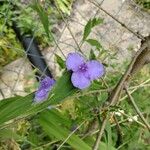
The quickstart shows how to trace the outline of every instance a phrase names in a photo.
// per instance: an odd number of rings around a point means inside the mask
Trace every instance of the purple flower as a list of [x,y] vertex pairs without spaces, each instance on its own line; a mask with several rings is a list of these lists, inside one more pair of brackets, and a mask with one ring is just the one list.
[[70,53],[67,58],[66,63],[67,69],[73,71],[71,78],[72,84],[76,87],[80,89],[82,89],[86,88],[90,86],[91,82],[92,81],[96,79],[97,79],[103,75],[104,75],[104,67],[99,61],[93,60],[87,61],[78,53]]
[[52,88],[55,83],[55,80],[49,77],[45,77],[44,79],[40,81],[40,85],[38,89],[35,93],[35,95],[34,102],[38,102],[37,103],[42,101],[46,99],[48,96],[49,92]]

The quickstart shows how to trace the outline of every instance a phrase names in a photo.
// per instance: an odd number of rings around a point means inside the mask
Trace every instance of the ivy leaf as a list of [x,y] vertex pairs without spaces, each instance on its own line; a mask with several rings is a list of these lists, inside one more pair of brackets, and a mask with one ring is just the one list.
[[55,54],[56,60],[56,61],[62,70],[63,69],[65,68],[65,62],[59,55]]
[[85,26],[83,36],[83,41],[85,41],[91,32],[92,28],[93,28],[98,25],[102,23],[103,23],[103,19],[101,18],[92,18],[94,19],[90,19]]

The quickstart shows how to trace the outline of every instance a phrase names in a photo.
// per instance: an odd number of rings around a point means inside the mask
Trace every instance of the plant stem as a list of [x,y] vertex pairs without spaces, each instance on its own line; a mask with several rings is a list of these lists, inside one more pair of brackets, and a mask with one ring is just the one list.
[[126,92],[126,94],[127,94],[130,101],[131,101],[132,105],[136,112],[139,116],[149,131],[150,131],[150,125],[149,124],[140,111],[133,98],[129,92],[126,86],[124,88]]
[[99,130],[96,140],[96,141],[93,147],[93,150],[98,150],[99,148],[99,146],[103,133],[104,132],[107,121],[107,118],[106,120],[107,116],[106,118],[104,120],[100,129]]

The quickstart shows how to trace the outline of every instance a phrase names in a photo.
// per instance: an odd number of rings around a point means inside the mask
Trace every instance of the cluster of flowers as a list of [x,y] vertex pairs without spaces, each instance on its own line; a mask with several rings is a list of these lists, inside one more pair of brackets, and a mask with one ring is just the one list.
[[[95,80],[104,75],[105,69],[104,71],[104,66],[98,61],[94,60],[86,61],[83,56],[78,53],[70,53],[67,58],[66,61],[66,66],[68,71],[72,71],[71,81],[74,87],[81,89],[84,89],[90,86],[91,82],[91,81]],[[42,81],[41,79],[40,85],[38,89],[35,94],[35,98],[34,101],[36,102],[40,102],[46,99],[47,99],[49,91],[50,91],[55,83],[55,80],[49,77],[45,77]]]

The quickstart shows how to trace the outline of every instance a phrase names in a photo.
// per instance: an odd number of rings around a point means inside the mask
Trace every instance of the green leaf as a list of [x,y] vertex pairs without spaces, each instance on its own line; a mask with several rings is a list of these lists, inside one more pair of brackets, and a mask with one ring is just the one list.
[[50,41],[51,39],[50,35],[51,33],[49,29],[49,20],[48,16],[46,12],[43,8],[38,1],[35,0],[33,5],[31,5],[31,9],[32,7],[38,14],[44,28],[48,38],[49,38]]
[[[80,150],[91,150],[91,148],[81,139],[76,135],[74,134],[72,134],[69,138],[68,137],[69,136],[71,132],[66,128],[64,127],[62,122],[61,121],[62,118],[59,115],[59,119],[57,115],[56,119],[54,116],[52,120],[51,118],[51,111],[46,111],[43,113],[41,113],[39,120],[40,125],[41,125],[46,132],[51,138],[52,134],[54,136],[59,140],[64,141],[64,140],[75,149]],[[66,139],[67,138],[69,139],[66,140]],[[58,123],[59,122],[61,123]]]
[[[116,150],[116,147],[115,149],[112,145],[110,148],[111,149],[108,149],[107,144],[103,142],[100,142],[99,147],[99,149],[97,150]],[[87,143],[92,147],[96,139],[95,139],[92,137],[87,137],[85,140],[86,144]]]
[[98,40],[94,39],[87,39],[86,42],[88,42],[91,46],[95,46],[97,50],[99,50],[103,47],[102,46]]
[[102,23],[103,23],[103,19],[101,18],[93,18],[92,21],[92,28]]
[[84,29],[83,40],[83,41],[86,40],[86,39],[90,33],[91,32],[92,24],[91,18],[87,23]]
[[20,140],[24,140],[24,138],[16,133],[16,132],[10,129],[4,129],[0,131],[0,139],[11,139]]
[[112,135],[111,126],[108,120],[106,126],[107,140],[107,146],[109,150],[112,146]]
[[19,116],[25,112],[31,107],[33,98],[33,94],[29,94],[29,95],[25,97],[21,97],[19,96],[7,99],[5,99],[1,101],[0,102],[0,124],[1,124],[14,118]]
[[73,86],[71,80],[71,74],[72,73],[68,72],[65,71],[62,77],[58,80],[56,85],[53,89],[52,94],[53,92],[53,98],[52,96],[51,104],[56,104],[60,102],[65,98],[68,96],[71,96],[79,90]]
[[24,97],[21,97],[19,96],[7,99],[0,101],[0,125],[4,126],[2,124],[12,119],[16,119],[14,118],[19,117],[26,116],[36,114],[36,113],[45,109],[50,105],[55,105],[59,103],[69,96],[70,96],[77,92],[77,89],[73,87],[73,86],[70,80],[71,76],[71,73],[66,71],[60,79],[59,78],[56,84],[50,93],[48,99],[42,103],[38,104],[33,104],[34,94],[35,93],[32,93]]
[[64,69],[65,67],[65,62],[61,57],[56,54],[55,53],[56,60],[61,69]]
[[55,2],[58,8],[64,13],[68,15],[70,15],[70,12],[73,0],[56,0]]
[[94,19],[90,19],[85,26],[83,36],[83,41],[85,41],[91,32],[92,28],[93,28],[98,25],[102,23],[103,23],[103,19],[99,18],[92,18]]
[[96,57],[93,50],[91,48],[89,59],[92,60],[96,60]]

